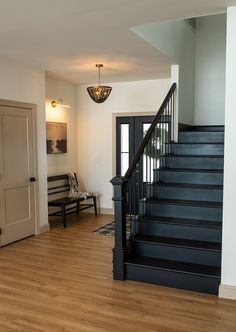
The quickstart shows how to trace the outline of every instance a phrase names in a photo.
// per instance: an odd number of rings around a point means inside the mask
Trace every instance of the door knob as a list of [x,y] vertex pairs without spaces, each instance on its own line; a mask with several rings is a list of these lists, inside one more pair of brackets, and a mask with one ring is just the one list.
[[30,182],[35,182],[36,180],[36,178],[34,177],[30,177]]

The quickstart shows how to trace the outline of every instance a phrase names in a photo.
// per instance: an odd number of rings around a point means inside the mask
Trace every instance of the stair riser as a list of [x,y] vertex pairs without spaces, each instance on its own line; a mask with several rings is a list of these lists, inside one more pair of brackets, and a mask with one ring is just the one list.
[[219,252],[200,249],[194,249],[175,246],[162,245],[156,243],[142,242],[134,241],[132,243],[131,252],[133,252],[138,256],[149,257],[163,259],[170,259],[173,261],[198,264],[211,266],[220,267],[221,261],[221,253]]
[[184,205],[166,204],[155,203],[157,204],[150,203],[147,203],[145,204],[146,210],[146,215],[149,216],[161,216],[179,218],[203,220],[209,220],[221,221],[222,219],[222,208],[215,207],[213,208],[211,207],[193,206]]
[[198,125],[200,126],[194,126],[190,129],[192,130],[195,131],[199,131],[210,132],[208,131],[214,132],[218,131],[220,132],[224,132],[224,126],[218,125],[220,126],[204,126]]
[[217,155],[222,156],[224,153],[224,145],[222,144],[175,144],[171,146],[171,149],[172,153],[178,155],[178,154],[183,155],[213,155],[213,156]]
[[193,142],[200,143],[206,143],[210,142],[215,143],[223,143],[224,141],[224,132],[200,132],[202,133],[196,132],[180,132],[179,135],[179,142],[182,143],[189,143]]
[[148,267],[130,264],[126,262],[125,269],[126,279],[154,284],[182,289],[200,292],[206,293],[213,294],[217,295],[220,282],[220,278],[215,278],[181,272],[177,272]]
[[175,199],[192,200],[203,201],[222,202],[223,198],[223,191],[221,190],[205,189],[187,188],[169,187],[161,187],[149,185],[147,187],[147,197],[161,198],[166,199]]
[[202,169],[223,170],[224,162],[223,158],[211,158],[191,157],[185,158],[187,157],[170,156],[172,157],[166,157],[166,162],[165,166],[168,168],[174,168],[195,169]]
[[154,171],[154,180],[158,182],[159,181],[166,183],[187,183],[192,184],[219,185],[223,185],[223,173],[203,173],[205,172],[199,173],[193,172],[163,171]]
[[[164,237],[168,237],[184,239],[193,240],[203,241],[207,241],[221,243],[222,238],[222,234],[221,229],[214,228],[196,227],[191,226],[187,225],[177,225],[164,223],[146,222],[138,222],[137,229],[140,234],[146,235],[150,235]],[[208,225],[210,226],[211,221]]]

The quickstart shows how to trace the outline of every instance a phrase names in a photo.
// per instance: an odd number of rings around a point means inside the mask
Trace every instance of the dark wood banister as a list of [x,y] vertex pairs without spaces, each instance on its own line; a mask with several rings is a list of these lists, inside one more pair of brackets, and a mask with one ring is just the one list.
[[132,160],[128,169],[124,176],[124,179],[129,179],[131,176],[136,165],[141,157],[142,154],[156,126],[162,115],[162,114],[166,107],[172,95],[176,88],[176,83],[173,83],[170,89],[158,111],[153,121],[146,134],[133,159]]

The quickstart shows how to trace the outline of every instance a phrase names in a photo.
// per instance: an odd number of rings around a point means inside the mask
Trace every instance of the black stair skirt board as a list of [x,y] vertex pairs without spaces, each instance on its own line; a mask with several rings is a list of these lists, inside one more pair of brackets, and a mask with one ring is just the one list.
[[222,221],[222,204],[218,202],[206,202],[194,201],[163,199],[148,199],[143,202],[144,203],[140,202],[142,210],[146,215],[151,216],[178,217],[179,218],[202,219],[212,221]]
[[177,155],[171,154],[173,155],[166,155],[165,158],[165,164],[166,168],[175,168],[182,169],[180,168],[189,169],[202,169],[203,165],[205,169],[210,170],[223,170],[224,162],[224,157],[222,156],[217,156],[213,155],[211,156],[181,155]]
[[125,267],[126,279],[161,285],[171,287],[217,295],[220,282],[220,268],[180,262],[175,262],[168,260],[163,260],[145,257],[137,257],[128,257],[125,263]]
[[154,180],[155,182],[178,183],[185,183],[213,185],[223,185],[223,171],[219,170],[197,169],[183,169],[173,168],[171,169],[167,168],[163,168],[158,170],[154,170]]
[[162,183],[157,183],[147,184],[146,188],[147,192],[147,197],[159,198],[164,199],[174,199],[177,197],[182,200],[192,200],[203,201],[201,200],[216,202],[223,202],[223,186],[217,185],[212,185],[192,184],[170,183],[164,183],[160,182]]
[[196,131],[185,131],[179,133],[179,143],[223,143],[224,141],[224,132],[215,132],[211,131],[207,132],[201,131],[202,132]]
[[182,239],[171,238],[155,236],[149,236],[138,234],[130,239],[131,250],[131,254],[144,257],[149,257],[161,259],[170,259],[174,261],[190,263],[212,266],[220,267],[221,259],[221,244],[217,243]]
[[178,154],[185,155],[205,155],[209,156],[212,155],[216,156],[217,155],[222,156],[224,153],[224,144],[222,143],[172,143],[171,146],[171,153],[178,155]]
[[171,218],[158,216],[156,217],[143,217],[136,221],[136,226],[135,228],[139,234],[166,237],[203,241],[213,241],[211,242],[221,243],[222,237],[222,230],[221,232],[222,223],[218,221],[196,220],[191,219]]

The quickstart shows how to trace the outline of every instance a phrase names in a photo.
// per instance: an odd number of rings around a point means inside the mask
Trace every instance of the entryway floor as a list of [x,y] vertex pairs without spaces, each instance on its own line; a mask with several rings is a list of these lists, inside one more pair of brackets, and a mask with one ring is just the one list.
[[81,213],[80,217],[74,216],[69,217],[68,229],[64,229],[60,222],[52,222],[51,231],[36,237],[32,237],[10,245],[0,249],[0,331],[26,331],[32,332],[36,331],[49,332],[55,331],[74,332],[149,332],[214,332],[218,331],[231,332],[236,332],[236,301],[223,300],[213,296],[189,292],[129,281],[121,282],[112,280],[112,248],[114,244],[114,236],[97,236],[91,232],[97,228],[113,220],[111,215],[101,215],[96,217],[92,214]]

